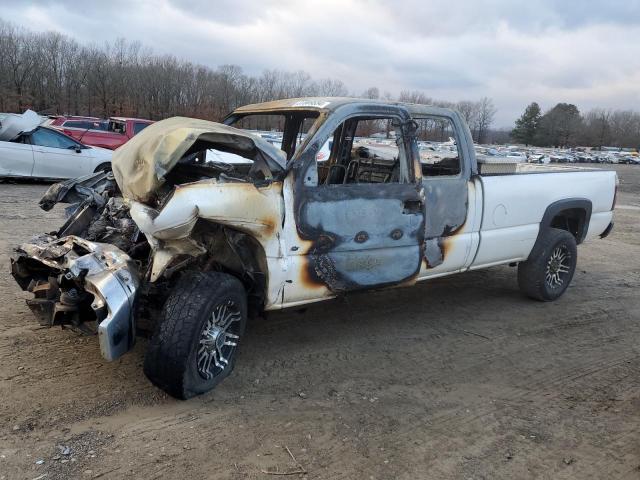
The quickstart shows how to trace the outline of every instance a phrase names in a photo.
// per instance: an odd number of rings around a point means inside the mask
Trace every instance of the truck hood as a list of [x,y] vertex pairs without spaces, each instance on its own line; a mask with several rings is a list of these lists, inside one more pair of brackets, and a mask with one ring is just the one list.
[[173,117],[150,125],[114,152],[112,160],[112,168],[117,183],[124,197],[145,203],[164,182],[165,175],[176,165],[181,158],[195,149],[206,148],[215,148],[240,155],[257,162],[264,162],[274,176],[284,171],[286,160],[284,153],[261,138],[239,129],[218,123],[202,120],[183,117]]

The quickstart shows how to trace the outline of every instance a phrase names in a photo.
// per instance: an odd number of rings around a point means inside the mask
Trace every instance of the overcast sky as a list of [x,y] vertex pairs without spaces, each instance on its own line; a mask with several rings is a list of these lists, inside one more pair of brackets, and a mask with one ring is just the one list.
[[120,37],[140,41],[157,53],[166,53],[214,67],[226,63],[239,64],[247,73],[258,74],[265,68],[308,71],[314,78],[339,78],[356,94],[373,85],[396,96],[403,89],[420,89],[433,98],[453,101],[491,96],[498,109],[495,126],[509,126],[529,102],[538,101],[544,110],[561,101],[576,103],[582,111],[595,106],[640,110],[640,0],[611,0],[607,1],[435,0],[296,0],[170,0],[32,1],[0,0],[0,17],[33,30],[58,30],[82,42],[102,42]]

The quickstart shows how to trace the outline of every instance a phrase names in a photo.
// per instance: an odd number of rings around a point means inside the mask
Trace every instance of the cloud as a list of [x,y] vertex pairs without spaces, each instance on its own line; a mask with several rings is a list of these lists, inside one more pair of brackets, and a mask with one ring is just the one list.
[[266,68],[308,71],[314,78],[340,78],[355,94],[373,85],[397,95],[403,89],[420,89],[433,98],[455,101],[491,96],[499,110],[496,125],[508,127],[530,101],[537,101],[546,109],[561,101],[575,102],[582,110],[597,106],[609,108],[632,108],[640,99],[640,69],[636,66],[640,53],[640,1],[580,1],[464,0],[457,2],[440,0],[391,2],[380,0],[311,0],[303,2],[292,0],[220,0],[213,2],[203,0],[119,1],[24,1],[0,0],[0,17],[33,30],[58,30],[83,42],[103,43],[121,37],[139,41],[157,53],[167,53],[211,66],[234,62],[253,75]]

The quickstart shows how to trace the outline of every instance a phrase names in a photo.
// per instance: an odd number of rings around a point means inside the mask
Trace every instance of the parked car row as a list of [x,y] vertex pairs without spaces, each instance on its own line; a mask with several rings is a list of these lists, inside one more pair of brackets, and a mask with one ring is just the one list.
[[101,119],[96,117],[64,116],[43,117],[29,110],[23,114],[0,114],[0,177],[28,177],[44,179],[56,179],[73,178],[99,171],[110,169],[112,151],[122,145],[153,122],[149,120],[119,117]]
[[632,164],[640,164],[640,157],[636,151],[619,149],[612,150],[606,149],[599,150],[580,147],[573,149],[539,148],[534,147],[530,148],[512,145],[503,146],[483,145],[476,145],[476,155],[480,157],[502,157],[512,159],[518,163],[536,163],[540,164],[557,163],[600,163],[617,164],[621,163]]

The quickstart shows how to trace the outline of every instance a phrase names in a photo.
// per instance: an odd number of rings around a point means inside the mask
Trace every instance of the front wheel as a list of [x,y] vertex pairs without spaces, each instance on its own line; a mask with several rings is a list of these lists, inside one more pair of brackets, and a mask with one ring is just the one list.
[[94,173],[105,172],[109,172],[112,170],[111,163],[107,162],[108,163],[103,163],[98,165],[94,170]]
[[174,397],[185,399],[209,391],[230,374],[233,369],[238,346],[246,326],[247,310],[246,292],[240,281],[231,275],[217,272],[191,272],[184,275],[174,287],[163,308],[160,320],[152,337],[144,361],[144,372],[151,382]]
[[577,252],[576,241],[572,234],[564,230],[549,228],[543,234],[534,247],[527,261],[518,264],[518,281],[521,291],[531,298],[542,301],[552,301],[560,297],[567,289],[573,277],[577,262]]

